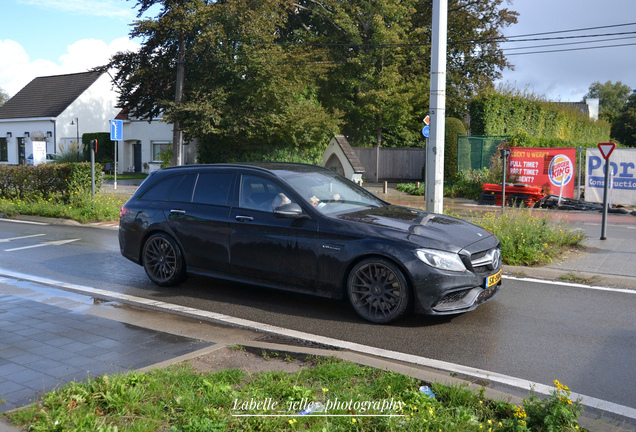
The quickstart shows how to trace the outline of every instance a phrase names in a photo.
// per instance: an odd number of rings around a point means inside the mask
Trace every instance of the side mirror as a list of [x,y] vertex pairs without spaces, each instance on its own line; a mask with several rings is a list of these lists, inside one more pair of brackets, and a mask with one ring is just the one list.
[[283,218],[287,218],[296,219],[301,218],[305,216],[301,207],[296,203],[288,203],[290,204],[285,204],[275,208],[273,212],[276,217]]

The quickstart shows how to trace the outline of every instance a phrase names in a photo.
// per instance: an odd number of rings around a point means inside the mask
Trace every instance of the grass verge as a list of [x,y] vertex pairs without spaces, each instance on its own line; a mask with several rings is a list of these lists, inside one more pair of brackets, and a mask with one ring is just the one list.
[[[333,358],[314,358],[314,364],[293,373],[270,371],[251,375],[237,369],[200,373],[187,364],[183,364],[142,374],[137,372],[92,378],[80,383],[71,383],[62,388],[46,394],[35,404],[12,413],[9,419],[30,431],[165,431],[178,432],[239,430],[244,431],[393,431],[402,430],[425,431],[511,431],[520,432],[540,430],[574,431],[579,429],[577,419],[583,409],[579,401],[572,401],[567,387],[555,381],[556,389],[551,397],[541,400],[531,394],[520,406],[486,399],[483,390],[475,394],[466,388],[432,384],[434,399],[419,391],[420,381],[407,376],[363,366]],[[312,415],[298,415],[302,409],[314,402],[321,402],[326,410]]]
[[530,209],[509,208],[504,213],[496,212],[476,212],[470,211],[466,214],[455,216],[467,220],[488,230],[498,237],[501,243],[501,248],[503,263],[509,265],[538,266],[547,264],[571,250],[582,248],[586,235],[583,231],[570,230],[567,226],[569,221],[555,218],[549,211],[539,211]]
[[46,217],[69,219],[84,223],[91,222],[112,221],[118,219],[120,209],[129,197],[129,196],[110,193],[96,193],[94,203],[89,192],[88,196],[76,198],[73,203],[68,203],[63,200],[53,198],[47,199],[41,198],[37,198],[22,200],[8,200],[0,197],[0,213],[10,217],[20,214],[27,215],[34,215]]

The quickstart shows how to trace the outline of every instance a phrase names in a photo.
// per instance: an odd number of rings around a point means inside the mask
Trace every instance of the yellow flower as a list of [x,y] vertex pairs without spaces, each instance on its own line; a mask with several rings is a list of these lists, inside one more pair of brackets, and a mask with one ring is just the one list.
[[353,422],[355,424],[357,421],[354,417],[352,420],[352,424]]
[[290,425],[292,425],[293,426],[296,422],[297,424],[297,420],[296,419],[292,419],[288,421]]
[[327,388],[322,388],[323,393],[325,393],[329,391],[329,389]]

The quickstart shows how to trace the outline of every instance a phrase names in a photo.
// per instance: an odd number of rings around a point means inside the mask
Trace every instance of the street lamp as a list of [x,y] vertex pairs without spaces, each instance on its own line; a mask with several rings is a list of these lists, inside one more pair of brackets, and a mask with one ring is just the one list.
[[79,120],[78,118],[74,118],[71,123],[71,125],[76,125],[76,140],[78,147],[77,154],[77,158],[79,162],[79,150],[80,146],[79,137]]

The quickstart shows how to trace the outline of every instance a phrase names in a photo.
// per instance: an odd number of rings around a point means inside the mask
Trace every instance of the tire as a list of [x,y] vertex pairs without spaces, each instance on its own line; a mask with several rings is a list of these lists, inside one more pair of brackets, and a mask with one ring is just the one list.
[[362,261],[355,266],[348,275],[346,288],[349,300],[357,314],[366,320],[373,323],[384,324],[397,320],[405,314],[411,301],[411,293],[407,282],[401,270],[388,260],[381,258],[370,258]]
[[178,284],[185,279],[185,266],[181,250],[172,237],[164,233],[158,233],[151,236],[146,242],[143,249],[143,265],[146,272],[151,281],[160,286],[173,286]]

